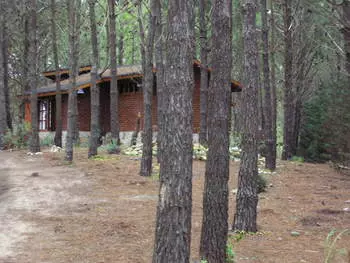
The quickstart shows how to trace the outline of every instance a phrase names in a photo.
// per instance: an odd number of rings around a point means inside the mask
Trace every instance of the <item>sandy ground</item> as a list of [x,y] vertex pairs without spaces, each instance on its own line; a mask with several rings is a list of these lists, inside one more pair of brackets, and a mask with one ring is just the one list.
[[[61,153],[46,153],[42,155],[30,156],[23,152],[0,152],[0,263],[27,263],[46,262],[55,263],[72,262],[76,263],[139,262],[151,262],[154,234],[154,228],[158,189],[158,181],[153,178],[145,178],[138,176],[139,160],[126,156],[107,156],[98,160],[86,160],[86,150],[80,150],[75,157],[76,162],[72,165],[64,164]],[[335,228],[341,230],[350,227],[350,213],[342,210],[350,205],[350,176],[336,172],[326,164],[305,164],[284,162],[279,164],[277,174],[270,177],[268,191],[260,195],[258,221],[260,233],[247,236],[238,243],[233,241],[236,254],[236,262],[279,262],[283,263],[306,262],[319,263],[324,261],[325,247],[324,243],[328,233]],[[204,163],[195,161],[194,166],[193,189],[192,258],[197,259],[202,215],[202,195],[204,180]],[[350,263],[350,235],[344,235],[336,244],[336,248],[347,248],[332,261],[336,263]],[[230,189],[235,189],[239,163],[231,162]],[[230,225],[232,221],[234,211],[235,195],[230,193]],[[300,236],[291,236],[292,231],[300,232]]]

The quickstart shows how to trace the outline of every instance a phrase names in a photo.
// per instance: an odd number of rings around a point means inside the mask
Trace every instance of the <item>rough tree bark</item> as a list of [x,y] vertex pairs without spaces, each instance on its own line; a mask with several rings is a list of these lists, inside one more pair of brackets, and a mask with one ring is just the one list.
[[343,13],[342,17],[343,23],[343,27],[341,31],[343,33],[344,43],[344,48],[346,57],[345,66],[346,71],[348,75],[349,83],[350,81],[350,2],[345,0],[342,3],[342,13]]
[[130,146],[133,146],[137,144],[137,140],[139,132],[140,132],[141,120],[141,113],[139,112],[137,116],[137,118],[135,127],[135,131],[133,132],[131,141]]
[[[4,68],[0,66],[0,151],[4,149],[5,145],[4,144],[4,136],[6,132],[6,110],[5,106],[6,102],[5,95],[5,88],[4,81],[5,75]],[[2,0],[0,3],[0,25],[4,25],[3,24],[5,20],[4,16],[5,12],[4,3]],[[4,42],[3,30],[0,30],[0,50],[4,49],[3,48]],[[1,66],[4,62],[3,52],[0,52],[0,64]]]
[[62,147],[62,97],[61,92],[60,75],[60,71],[58,55],[57,39],[56,22],[56,0],[51,0],[51,18],[52,48],[54,60],[54,64],[56,73],[55,79],[56,87],[56,94],[55,98],[56,102],[55,123],[55,135],[54,142],[56,146]]
[[292,25],[292,19],[291,0],[283,0],[284,20],[284,42],[285,46],[284,57],[285,61],[284,62],[284,118],[283,144],[282,160],[286,160],[291,158],[293,154],[293,147],[294,143],[293,139],[294,121],[294,117],[293,110],[294,106],[293,99],[293,64]]
[[120,138],[119,131],[120,133],[119,120],[119,93],[117,83],[117,68],[116,45],[116,25],[115,4],[115,0],[108,0],[109,14],[109,41],[110,59],[111,73],[110,96],[110,100],[111,132],[112,141],[118,145],[120,145]]
[[272,159],[275,160],[275,166],[276,168],[277,150],[277,97],[276,90],[277,92],[276,77],[276,71],[275,73],[276,65],[275,58],[276,48],[275,25],[275,18],[274,5],[273,1],[270,1],[271,18],[270,22],[271,28],[271,44],[272,44],[270,53],[271,63],[270,68],[271,66],[271,107],[270,111],[271,111],[272,136],[271,138],[273,143],[272,146],[273,147],[272,152]]
[[258,144],[257,135],[259,123],[258,116],[258,76],[259,72],[258,65],[258,54],[256,24],[256,18],[257,0],[244,0],[244,24],[243,28],[244,34],[244,88],[242,92],[242,120],[243,127],[241,147],[242,149],[241,160],[238,178],[238,190],[236,200],[236,212],[234,218],[233,229],[253,232],[257,231],[256,219],[257,215],[258,191],[257,187],[258,169],[257,165],[258,153]]
[[160,187],[156,226],[155,243],[153,258],[154,263],[168,262],[169,263],[189,263],[190,255],[191,225],[192,193],[192,154],[193,150],[192,133],[193,122],[192,117],[193,69],[193,63],[192,59],[193,51],[193,46],[191,42],[191,37],[193,33],[190,27],[190,14],[192,13],[186,0],[170,0],[168,4],[168,17],[167,54],[165,72],[165,82],[163,98],[164,103],[167,107],[164,112],[164,127],[162,147],[163,152],[161,160],[160,175]]
[[99,65],[98,41],[97,36],[97,30],[96,21],[95,8],[96,0],[89,0],[88,5],[89,3],[89,12],[91,32],[92,54],[93,63],[91,73],[91,112],[90,139],[88,155],[89,158],[93,156],[97,155],[100,135],[100,127],[99,123],[100,109],[100,93],[99,88],[97,84],[97,76]]
[[157,156],[158,162],[161,163],[162,147],[162,133],[163,127],[162,129],[163,121],[163,109],[165,105],[163,105],[164,75],[164,60],[163,62],[164,54],[164,35],[162,21],[162,8],[160,0],[155,0],[155,14],[156,19],[155,26],[155,57],[157,73],[156,74],[157,99],[157,122],[158,126],[157,141],[157,149],[158,147]]
[[[29,16],[28,11],[26,7],[24,7],[23,24],[24,33],[23,42],[23,56],[21,60],[22,66],[22,93],[26,92],[30,92],[30,89],[28,81],[28,74],[29,76],[28,69],[29,71],[28,64],[29,42]],[[20,107],[19,112],[20,110],[19,117],[20,123],[24,123],[25,113],[25,105],[24,100],[20,103]]]
[[[243,37],[242,39],[243,31],[243,12],[241,0],[233,0],[233,48],[234,66],[235,64],[234,71],[234,78],[240,81],[244,80],[243,79]],[[233,132],[240,134],[242,125],[241,116],[242,118],[241,105],[241,96],[242,96],[241,92],[237,92],[232,98],[234,107],[233,110],[232,123],[233,121]]]
[[74,139],[76,132],[78,112],[77,111],[77,98],[76,83],[76,79],[78,75],[78,60],[79,54],[78,50],[79,44],[79,32],[77,23],[78,21],[78,15],[80,3],[80,0],[67,0],[67,4],[69,20],[69,48],[70,54],[69,58],[70,68],[69,76],[70,88],[68,98],[68,114],[67,127],[66,150],[66,154],[65,159],[70,162],[73,160],[73,149]]
[[207,0],[199,0],[199,7],[200,29],[200,54],[201,64],[200,87],[200,123],[199,142],[203,145],[207,145],[208,140],[207,121],[208,96],[208,60],[207,25],[206,17],[207,11]]
[[265,166],[267,169],[274,170],[276,167],[276,153],[273,152],[274,148],[273,144],[275,144],[273,133],[272,116],[272,109],[271,92],[270,77],[269,48],[269,44],[267,16],[267,5],[266,0],[261,0],[260,6],[261,8],[262,30],[262,42],[263,50],[262,54],[263,64],[263,84],[265,93],[264,108],[264,116],[265,120],[264,125],[266,151],[265,162]]
[[27,61],[29,77],[28,78],[28,82],[30,87],[31,93],[30,99],[31,103],[31,133],[30,148],[30,152],[40,152],[40,144],[38,126],[38,101],[37,92],[38,76],[37,72],[38,54],[37,41],[38,43],[37,34],[37,0],[30,0],[28,8],[29,8],[29,42],[28,63]]
[[229,143],[231,92],[232,45],[231,10],[231,1],[227,0],[214,0],[212,6],[212,44],[211,57],[213,70],[211,75],[208,104],[208,150],[205,177],[205,187],[203,197],[203,216],[200,249],[200,257],[210,262],[225,262],[228,226],[227,222],[228,218],[228,191],[229,169]]
[[124,38],[123,25],[121,22],[120,24],[119,36],[118,43],[118,63],[119,65],[123,65],[124,55]]
[[4,78],[4,85],[5,99],[6,117],[6,121],[8,129],[12,130],[13,129],[12,125],[12,121],[10,104],[9,83],[9,58],[8,54],[9,50],[8,27],[6,20],[5,20],[2,25],[3,31],[3,43],[1,51],[3,54],[3,58]]
[[155,0],[151,0],[150,3],[149,26],[148,32],[147,39],[146,39],[141,19],[141,3],[139,6],[139,21],[141,41],[142,42],[141,47],[143,50],[141,51],[142,57],[142,62],[144,75],[143,82],[143,91],[144,113],[144,127],[142,135],[142,139],[143,143],[141,164],[140,173],[141,176],[151,176],[152,172],[152,95],[154,82],[153,65],[153,55],[154,45],[156,16],[156,5]]

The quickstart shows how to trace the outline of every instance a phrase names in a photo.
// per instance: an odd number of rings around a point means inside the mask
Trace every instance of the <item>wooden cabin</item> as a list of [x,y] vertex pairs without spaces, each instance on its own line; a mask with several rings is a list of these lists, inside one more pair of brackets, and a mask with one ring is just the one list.
[[[117,72],[119,95],[119,110],[120,132],[131,132],[135,130],[138,116],[141,115],[141,130],[143,127],[143,113],[142,76],[142,69],[140,65],[135,65],[131,66],[119,66]],[[43,72],[44,76],[52,80],[54,82],[38,89],[39,128],[40,132],[51,132],[55,131],[55,105],[56,85],[54,84],[56,72],[54,71]],[[90,66],[85,66],[79,69],[80,74],[77,78],[78,115],[79,127],[81,132],[90,132],[90,91],[91,83]],[[110,131],[110,90],[111,72],[109,68],[105,71],[100,73],[101,76],[97,82],[100,89],[100,124],[102,136]],[[200,125],[200,64],[196,60],[193,65],[195,85],[193,93],[193,132],[198,134]],[[68,70],[61,70],[62,110],[63,130],[67,130],[68,92],[70,88]],[[154,85],[153,93],[152,116],[153,128],[157,130],[157,102],[156,85]],[[25,121],[31,122],[29,95],[26,99]],[[241,83],[233,81],[231,87],[232,92],[237,92],[241,91]]]

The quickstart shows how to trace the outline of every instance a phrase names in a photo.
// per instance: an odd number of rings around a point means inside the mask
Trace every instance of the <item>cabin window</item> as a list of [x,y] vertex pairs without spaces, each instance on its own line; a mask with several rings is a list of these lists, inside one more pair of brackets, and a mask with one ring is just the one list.
[[119,84],[118,82],[118,88],[121,94],[122,93],[134,93],[139,91],[140,90],[139,86],[140,84],[132,82],[123,82],[125,83],[121,83]]
[[48,130],[51,128],[50,125],[51,107],[50,102],[47,100],[40,100],[39,103],[39,130]]

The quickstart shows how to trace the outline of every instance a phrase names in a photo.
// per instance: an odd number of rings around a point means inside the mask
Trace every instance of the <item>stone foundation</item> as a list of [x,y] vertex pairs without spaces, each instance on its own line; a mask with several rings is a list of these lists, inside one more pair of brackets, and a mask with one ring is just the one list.
[[[120,135],[121,143],[125,145],[130,145],[133,133],[132,131],[128,132],[120,132]],[[88,145],[90,134],[90,132],[81,131],[79,132],[80,140],[82,145]],[[39,134],[40,140],[44,140],[48,138],[48,137],[52,138],[52,142],[55,135],[55,132],[39,132]],[[110,140],[110,133],[107,133],[102,139],[104,144],[108,144]],[[66,138],[67,132],[63,130],[62,135],[62,141],[64,147],[66,143]],[[198,134],[193,134],[193,142],[198,144],[199,138]],[[138,144],[142,142],[141,137],[142,132],[139,132],[138,136],[137,141]],[[156,141],[157,135],[156,131],[153,134],[153,141]]]

